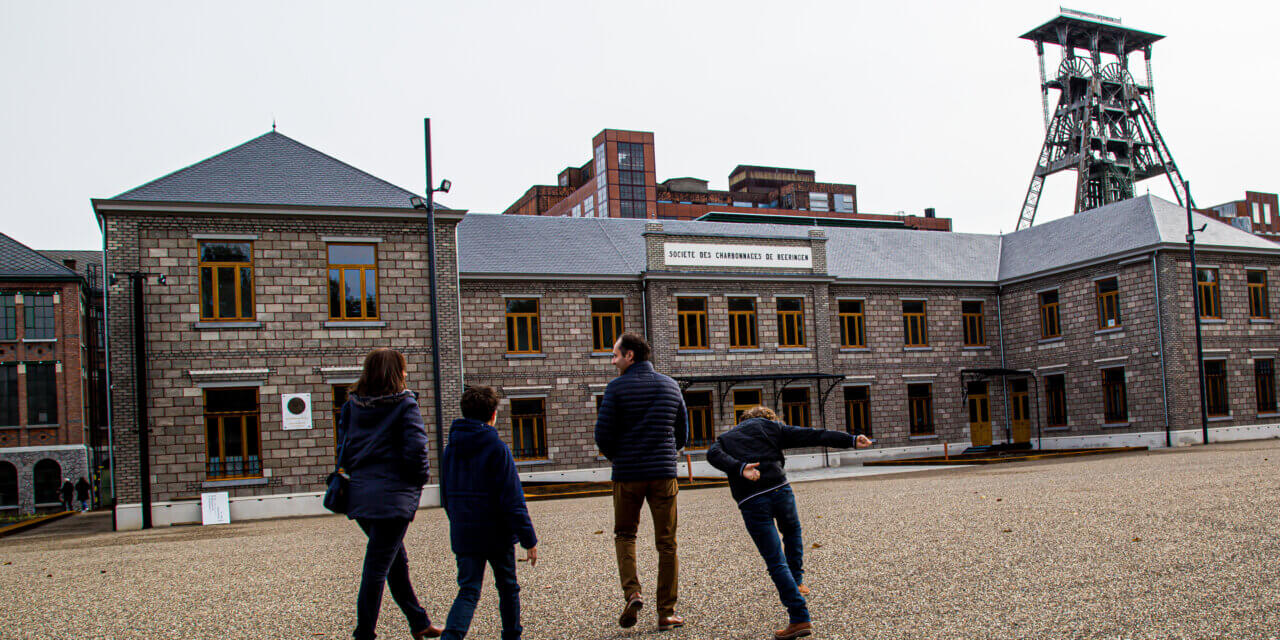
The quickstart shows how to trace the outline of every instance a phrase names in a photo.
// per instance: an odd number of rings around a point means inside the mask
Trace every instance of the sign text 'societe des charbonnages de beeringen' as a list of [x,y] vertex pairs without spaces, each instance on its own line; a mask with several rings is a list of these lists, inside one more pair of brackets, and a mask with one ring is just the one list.
[[798,246],[742,245],[689,243],[664,243],[664,263],[669,266],[699,266],[798,269],[808,269],[812,267],[811,247]]

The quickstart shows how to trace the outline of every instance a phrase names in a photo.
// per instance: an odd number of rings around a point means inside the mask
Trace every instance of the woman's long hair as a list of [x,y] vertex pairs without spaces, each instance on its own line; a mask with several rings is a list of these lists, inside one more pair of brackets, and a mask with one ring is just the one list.
[[406,389],[405,372],[407,364],[404,355],[390,348],[376,348],[367,355],[364,361],[362,374],[351,390],[356,395],[367,398],[385,396],[401,392]]

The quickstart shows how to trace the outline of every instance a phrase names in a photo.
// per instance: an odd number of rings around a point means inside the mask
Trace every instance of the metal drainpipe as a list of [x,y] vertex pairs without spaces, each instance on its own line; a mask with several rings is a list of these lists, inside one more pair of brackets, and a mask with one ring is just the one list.
[[642,289],[642,320],[645,340],[651,344],[652,344],[649,333],[648,314],[647,300],[648,280],[644,275],[641,275]]
[[[997,286],[997,318],[1000,347],[1000,363],[1002,369],[1007,369],[1003,332],[1002,311],[1001,297],[1002,287]],[[1002,391],[1004,402],[1006,430],[1006,443],[1012,443],[1011,430],[1010,405],[1007,376],[1002,376]]]
[[1162,389],[1162,399],[1164,415],[1164,421],[1166,436],[1166,447],[1172,448],[1168,402],[1168,391],[1165,356],[1165,349],[1162,322],[1161,298],[1159,288],[1159,282],[1157,258],[1159,250],[1152,252],[1152,260],[1158,340],[1158,350],[1160,362]]

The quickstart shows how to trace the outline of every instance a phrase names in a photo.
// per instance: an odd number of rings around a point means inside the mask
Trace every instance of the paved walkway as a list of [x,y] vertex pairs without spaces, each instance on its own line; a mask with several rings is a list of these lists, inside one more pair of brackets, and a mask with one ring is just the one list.
[[16,541],[79,536],[112,532],[112,519],[110,511],[103,510],[86,513],[79,513],[47,523],[26,531],[9,536],[6,540]]
[[[927,473],[884,473],[832,479],[826,474],[859,472],[859,466],[806,474],[824,482],[799,482],[795,490],[804,529],[806,580],[817,639],[1053,639],[1273,638],[1280,627],[1280,441],[1272,440],[1053,461],[955,468]],[[158,529],[138,532],[0,539],[0,638],[235,639],[349,639],[365,539],[353,522],[335,516]],[[614,563],[610,497],[529,503],[541,542],[538,567],[519,564],[526,640],[761,640],[786,617],[726,488],[687,492],[680,496],[680,612],[690,620],[686,629],[656,633],[651,603],[633,631],[615,627],[621,600]],[[419,597],[435,620],[443,620],[457,585],[444,512],[432,509],[418,512],[405,543]],[[495,590],[485,587],[470,638],[496,638],[499,634]],[[650,522],[641,522],[639,570],[646,593],[652,594],[656,565]],[[406,622],[387,595],[379,625],[380,638],[407,638]]]

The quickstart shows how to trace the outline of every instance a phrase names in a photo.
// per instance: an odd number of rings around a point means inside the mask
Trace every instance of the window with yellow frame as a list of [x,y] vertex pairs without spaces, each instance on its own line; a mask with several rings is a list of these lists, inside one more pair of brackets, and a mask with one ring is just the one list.
[[327,248],[329,291],[329,319],[336,321],[346,321],[375,320],[379,317],[377,285],[377,253],[375,244],[330,243]]
[[865,309],[863,300],[838,300],[838,314],[840,325],[841,348],[865,348],[866,344],[865,337]]
[[804,299],[795,297],[780,298],[777,301],[778,346],[784,348],[797,348],[805,346]]
[[742,414],[751,408],[762,405],[762,391],[759,389],[737,389],[733,391],[734,419],[735,423],[740,423],[742,420]]
[[512,438],[512,449],[513,457],[518,460],[543,459],[548,458],[546,432],[545,398],[519,398],[511,400]]
[[538,298],[506,298],[506,315],[507,353],[512,354],[536,354],[541,352],[540,333],[539,302]]
[[204,417],[207,455],[206,462],[206,479],[212,480],[261,477],[259,406],[258,387],[240,388],[212,388],[203,390]]
[[614,344],[623,332],[623,300],[619,298],[594,298],[590,300],[592,328],[593,352],[598,353],[610,352]]
[[1200,317],[1207,319],[1221,319],[1221,313],[1219,283],[1219,272],[1217,268],[1197,268],[1197,288],[1200,307]]
[[706,307],[707,301],[705,297],[677,297],[678,349],[709,349],[709,344],[707,332],[707,314]]
[[749,297],[728,297],[727,302],[729,317],[729,331],[730,349],[758,348],[758,342],[756,307],[756,299]]
[[252,254],[252,241],[199,241],[198,248],[199,261],[200,315],[201,321],[242,321],[255,319],[254,294],[254,274]]

